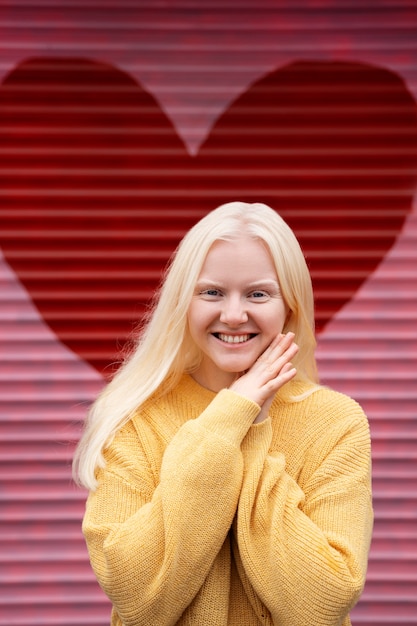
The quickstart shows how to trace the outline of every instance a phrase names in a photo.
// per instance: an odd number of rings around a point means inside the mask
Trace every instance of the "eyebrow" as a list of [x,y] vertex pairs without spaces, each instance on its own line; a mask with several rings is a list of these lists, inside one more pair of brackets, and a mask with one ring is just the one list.
[[[264,288],[275,289],[279,291],[281,290],[279,284],[276,280],[270,279],[261,280],[263,279],[246,284],[245,288],[249,289],[260,288]],[[218,287],[222,288],[223,286],[221,282],[217,282],[215,281],[202,279],[196,282],[196,287],[200,288],[205,287]]]
[[262,287],[267,287],[271,288],[271,287],[279,290],[279,283],[275,280],[268,279],[264,280],[254,281],[253,283],[249,283],[248,286],[249,288]]

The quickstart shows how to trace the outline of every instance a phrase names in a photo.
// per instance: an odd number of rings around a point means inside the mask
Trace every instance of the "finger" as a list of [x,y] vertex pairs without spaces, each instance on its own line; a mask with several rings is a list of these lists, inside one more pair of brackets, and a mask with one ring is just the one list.
[[298,353],[299,347],[296,343],[293,342],[293,338],[289,338],[285,345],[280,347],[280,349],[274,349],[267,357],[265,361],[268,369],[272,372],[279,372],[283,368],[285,364],[289,363],[293,357]]
[[291,362],[289,362],[284,365],[275,378],[270,381],[272,384],[274,392],[275,392],[285,384],[295,377],[297,372],[296,368],[295,368]]
[[292,373],[295,375],[297,370],[296,369],[291,362],[287,362],[283,367],[280,372],[280,375],[286,375]]
[[282,341],[284,337],[285,336],[281,333],[277,335],[265,349],[258,358],[258,361],[266,360],[272,352],[275,349],[279,346]]
[[274,340],[270,345],[270,350],[268,354],[268,358],[274,359],[283,354],[294,344],[294,340],[295,336],[293,332],[290,332],[284,335],[281,335]]
[[261,363],[263,362],[269,364],[274,362],[280,355],[284,353],[286,349],[290,346],[294,339],[294,333],[288,333],[285,335],[281,333],[275,337],[269,345],[260,356],[257,360]]

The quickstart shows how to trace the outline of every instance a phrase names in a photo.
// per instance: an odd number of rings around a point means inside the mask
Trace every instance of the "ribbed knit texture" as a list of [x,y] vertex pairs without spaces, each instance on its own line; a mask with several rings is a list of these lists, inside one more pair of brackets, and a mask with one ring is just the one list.
[[149,400],[126,426],[119,431],[106,453],[107,466],[99,472],[99,488],[89,495],[83,526],[91,561],[99,582],[113,603],[112,625],[161,626],[175,625],[202,626],[346,626],[351,623],[347,614],[358,599],[364,584],[373,518],[372,514],[369,427],[361,407],[349,397],[322,387],[301,401],[292,402],[292,395],[307,392],[307,385],[290,382],[280,391],[265,422],[252,425],[260,407],[228,389],[214,395],[186,375],[172,392]]

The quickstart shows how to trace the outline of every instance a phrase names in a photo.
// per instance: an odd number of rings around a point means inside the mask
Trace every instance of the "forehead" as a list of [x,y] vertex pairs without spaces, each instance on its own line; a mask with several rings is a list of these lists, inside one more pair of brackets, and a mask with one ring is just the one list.
[[253,282],[266,279],[278,281],[277,273],[275,267],[272,257],[268,249],[264,243],[247,235],[242,235],[234,239],[225,241],[223,240],[215,242],[210,249],[203,264],[199,279],[222,280],[243,280]]

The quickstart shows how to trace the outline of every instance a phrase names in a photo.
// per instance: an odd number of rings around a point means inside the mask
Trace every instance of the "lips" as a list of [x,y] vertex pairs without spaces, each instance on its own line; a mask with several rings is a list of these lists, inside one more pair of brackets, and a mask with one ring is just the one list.
[[245,343],[255,336],[257,336],[254,333],[250,334],[241,334],[235,335],[220,333],[212,333],[215,337],[225,343],[234,344],[238,344]]

